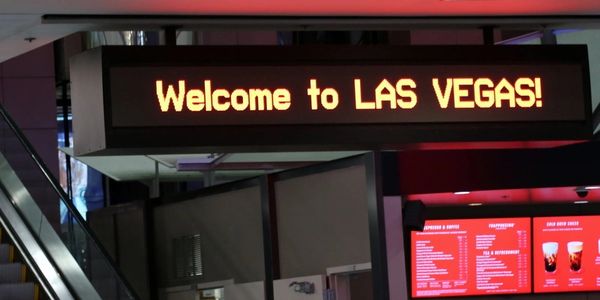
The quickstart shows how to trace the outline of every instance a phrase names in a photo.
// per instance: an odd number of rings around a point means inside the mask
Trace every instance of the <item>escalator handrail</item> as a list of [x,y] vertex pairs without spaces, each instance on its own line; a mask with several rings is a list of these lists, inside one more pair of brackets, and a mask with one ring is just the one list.
[[48,168],[37,153],[29,141],[24,135],[5,109],[3,105],[0,105],[0,114],[9,127],[15,135],[27,153],[45,177],[69,212],[77,221],[87,236],[93,241],[95,245],[109,264],[111,269],[125,287],[132,297],[136,299],[141,299],[116,265],[115,261],[112,258],[83,218],[72,202],[67,200],[69,197],[62,188],[55,177],[50,172]]

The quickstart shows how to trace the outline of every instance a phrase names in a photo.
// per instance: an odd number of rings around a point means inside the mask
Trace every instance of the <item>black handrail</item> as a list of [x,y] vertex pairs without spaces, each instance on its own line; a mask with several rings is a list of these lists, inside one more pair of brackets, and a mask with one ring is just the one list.
[[115,261],[112,258],[88,225],[71,201],[68,201],[69,198],[56,179],[50,172],[46,165],[41,159],[29,141],[21,131],[5,109],[3,105],[0,105],[0,114],[19,141],[27,153],[43,174],[54,190],[59,196],[69,212],[77,221],[87,236],[92,239],[98,249],[102,254],[104,256],[113,272],[117,275],[132,297],[136,299],[141,299],[116,265]]

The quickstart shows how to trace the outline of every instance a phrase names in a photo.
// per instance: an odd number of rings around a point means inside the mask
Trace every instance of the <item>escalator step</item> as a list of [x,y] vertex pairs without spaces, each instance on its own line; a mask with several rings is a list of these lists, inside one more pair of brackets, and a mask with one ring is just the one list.
[[30,300],[35,299],[36,295],[36,288],[34,283],[29,282],[27,283],[20,283],[4,284],[0,284],[0,300]]
[[19,263],[13,263],[9,264],[0,264],[0,284],[9,283],[17,283],[25,281],[24,274],[23,269],[23,265]]
[[23,264],[21,264],[21,282],[25,282],[28,281],[27,278],[27,266]]

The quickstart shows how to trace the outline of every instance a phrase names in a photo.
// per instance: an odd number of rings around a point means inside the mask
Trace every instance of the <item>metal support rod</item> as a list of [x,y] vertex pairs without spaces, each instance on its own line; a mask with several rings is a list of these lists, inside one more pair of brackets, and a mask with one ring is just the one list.
[[155,172],[154,177],[151,183],[150,196],[150,198],[156,198],[160,197],[160,180],[159,165],[158,161],[154,161],[155,167]]
[[261,204],[262,218],[264,259],[265,267],[265,300],[275,300],[274,296],[273,281],[280,279],[279,247],[277,225],[276,206],[276,202],[274,194],[274,183],[272,179],[269,175],[260,176],[261,196]]
[[385,225],[383,195],[381,173],[381,152],[373,152],[364,155],[366,172],[367,190],[367,200],[370,244],[373,281],[373,295],[375,300],[390,300],[389,295],[387,244],[386,242]]
[[484,26],[481,28],[483,32],[483,41],[484,45],[493,45],[495,44],[494,33],[494,26]]
[[214,171],[210,170],[208,170],[203,172],[204,177],[203,182],[204,187],[209,187],[213,185],[214,185]]
[[600,126],[600,105],[597,105],[592,114],[592,127],[594,131]]
[[104,181],[104,185],[105,201],[105,207],[111,206],[112,204],[111,189],[110,182],[110,178],[107,176],[102,176]]
[[545,45],[555,45],[557,44],[557,40],[556,36],[553,31],[548,29],[544,29],[542,32],[541,43]]
[[164,29],[164,37],[165,45],[170,46],[176,46],[177,42],[177,30],[180,26],[165,26]]

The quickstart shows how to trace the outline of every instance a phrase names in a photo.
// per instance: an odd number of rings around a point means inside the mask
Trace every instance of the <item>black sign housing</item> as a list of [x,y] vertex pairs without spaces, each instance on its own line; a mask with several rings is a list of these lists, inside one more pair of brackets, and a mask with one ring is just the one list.
[[550,140],[569,140],[586,139],[591,136],[591,102],[587,50],[585,46],[419,46],[401,47],[343,46],[293,47],[271,46],[101,47],[74,57],[71,65],[76,155],[91,154],[175,153],[206,151],[254,151],[360,149],[388,149],[423,142]]

